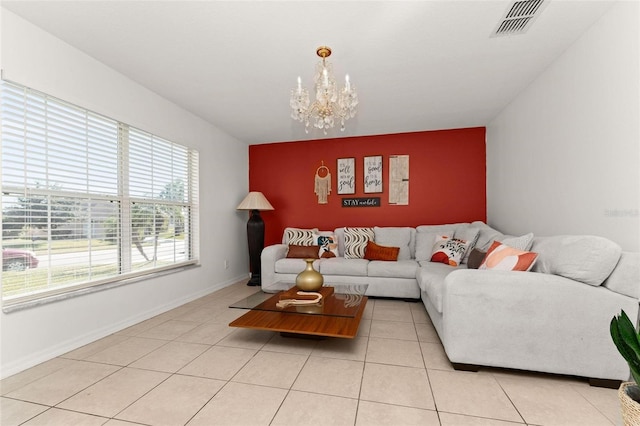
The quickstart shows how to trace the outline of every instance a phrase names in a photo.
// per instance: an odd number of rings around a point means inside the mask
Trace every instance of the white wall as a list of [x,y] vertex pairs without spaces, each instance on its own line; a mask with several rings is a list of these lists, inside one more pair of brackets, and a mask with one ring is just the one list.
[[[210,124],[169,102],[6,10],[1,10],[1,49],[0,64],[5,78],[42,91],[182,144],[197,148],[200,153],[200,240],[201,266],[181,272],[7,314],[0,312],[0,378],[14,373],[234,282],[248,277],[248,261],[246,237],[246,215],[234,210],[248,190],[248,146],[232,138]],[[224,269],[224,259],[231,261],[229,269]]]
[[589,234],[605,236],[615,241],[628,251],[640,251],[640,128],[639,3],[634,1],[617,3],[487,126],[487,214],[489,223],[506,233],[521,234],[531,231],[538,235],[569,234]]

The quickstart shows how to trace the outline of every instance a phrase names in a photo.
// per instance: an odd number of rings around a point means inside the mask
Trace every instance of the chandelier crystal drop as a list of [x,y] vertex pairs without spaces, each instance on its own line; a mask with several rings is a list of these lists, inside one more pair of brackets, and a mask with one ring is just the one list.
[[340,130],[345,131],[345,121],[355,116],[358,103],[358,98],[355,88],[351,83],[347,74],[345,78],[345,84],[343,88],[339,89],[334,78],[331,64],[325,59],[331,55],[331,48],[322,45],[316,52],[321,59],[317,65],[314,79],[315,91],[315,99],[311,104],[308,90],[303,88],[301,78],[297,78],[297,87],[291,90],[290,105],[292,109],[291,115],[292,119],[305,123],[305,132],[309,133],[310,125],[323,130],[326,136],[327,130],[334,127],[336,121],[340,121]]

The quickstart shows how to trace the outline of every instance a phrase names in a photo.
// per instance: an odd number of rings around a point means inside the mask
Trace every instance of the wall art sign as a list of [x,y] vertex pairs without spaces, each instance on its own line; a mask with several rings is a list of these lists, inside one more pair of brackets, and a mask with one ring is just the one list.
[[337,160],[337,194],[355,194],[355,158],[343,158]]
[[364,158],[364,193],[380,193],[384,190],[382,185],[383,181],[382,171],[383,165],[382,160],[382,156],[369,156]]
[[389,205],[409,205],[409,155],[394,155],[389,157]]
[[342,207],[380,207],[380,197],[361,197],[359,198],[342,198]]

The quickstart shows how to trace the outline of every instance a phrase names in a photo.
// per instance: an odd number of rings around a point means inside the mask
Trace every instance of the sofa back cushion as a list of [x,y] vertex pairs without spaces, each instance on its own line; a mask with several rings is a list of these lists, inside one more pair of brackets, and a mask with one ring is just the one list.
[[414,258],[415,254],[415,236],[416,232],[414,228],[408,227],[374,227],[375,243],[382,246],[391,247],[397,247],[400,249],[398,255],[397,260],[408,260]]
[[453,224],[429,225],[421,225],[416,227],[416,232],[425,232],[434,234],[438,234],[447,235],[453,238],[454,232],[455,234],[456,229],[463,225],[468,225],[468,223],[457,223]]
[[634,252],[622,252],[621,256],[614,270],[606,280],[603,285],[609,289],[618,293],[626,295],[637,299],[640,298],[640,253]]
[[612,241],[602,237],[585,235],[562,235],[549,237],[535,237],[531,250],[539,254],[537,261],[532,270],[538,272],[554,274],[595,286],[601,285],[614,269],[619,260],[622,251],[620,246]]
[[494,229],[485,223],[481,221],[476,221],[471,223],[471,226],[479,228],[479,232],[475,247],[484,252],[488,251],[494,241],[496,240],[500,241],[504,238],[504,234]]

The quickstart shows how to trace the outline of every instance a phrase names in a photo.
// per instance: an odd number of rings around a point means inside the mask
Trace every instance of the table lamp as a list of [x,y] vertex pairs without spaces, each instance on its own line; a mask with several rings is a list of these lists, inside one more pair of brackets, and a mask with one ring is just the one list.
[[260,215],[259,211],[274,210],[273,207],[262,193],[251,191],[238,206],[236,210],[248,210],[251,212],[247,225],[247,235],[249,251],[251,277],[247,285],[252,286],[261,286],[261,253],[264,247],[264,222]]

